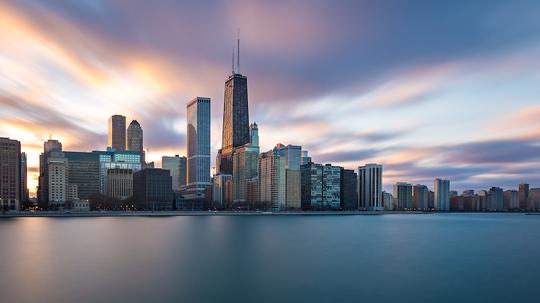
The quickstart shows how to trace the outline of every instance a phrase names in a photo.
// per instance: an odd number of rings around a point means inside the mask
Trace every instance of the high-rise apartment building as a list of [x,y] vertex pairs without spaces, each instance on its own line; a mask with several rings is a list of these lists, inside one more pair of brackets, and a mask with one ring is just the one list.
[[121,115],[114,115],[109,118],[108,123],[108,147],[112,148],[117,151],[126,151],[126,117]]
[[69,190],[68,191],[69,179],[68,160],[62,152],[51,152],[47,158],[48,174],[48,196],[49,194],[48,201],[49,205],[47,206],[54,208],[65,207],[66,202],[68,202]]
[[438,211],[450,211],[450,181],[437,178],[434,181],[434,189],[435,209]]
[[259,186],[259,203],[264,207],[271,207],[272,211],[277,211],[286,209],[286,162],[285,158],[281,156],[278,148],[275,148],[259,155],[258,164],[259,178],[258,176]]
[[401,182],[397,182],[393,187],[393,196],[395,200],[396,208],[400,210],[407,209],[411,209],[413,205],[412,204],[412,185],[408,183]]
[[233,164],[232,176],[233,194],[233,200],[235,205],[242,207],[246,206],[249,208],[255,201],[248,199],[248,183],[253,183],[258,181],[258,158],[260,149],[259,144],[258,127],[256,123],[250,124],[250,142],[240,147],[235,148],[233,151],[232,165]]
[[185,187],[186,183],[187,161],[187,157],[182,157],[178,155],[173,156],[175,157],[165,156],[162,157],[162,169],[169,170],[172,178],[172,185],[173,191],[180,191],[180,189]]
[[302,208],[306,210],[335,210],[341,208],[341,172],[342,168],[337,166],[333,166],[330,164],[323,165],[311,162],[301,166],[301,178]]
[[301,174],[300,170],[301,160],[301,146],[295,145],[287,145],[279,144],[275,146],[279,153],[279,156],[285,160],[285,181],[286,209],[301,209]]
[[233,194],[232,181],[232,175],[218,174],[213,177],[213,188],[212,192],[213,196],[213,201],[217,207],[222,208],[230,208],[232,203]]
[[322,185],[323,209],[327,209],[336,210],[340,208],[341,204],[341,171],[342,167],[336,166],[330,164],[326,164],[321,168],[323,169],[322,174]]
[[360,209],[379,210],[383,210],[382,203],[382,165],[376,164],[367,164],[364,166],[358,167],[358,182],[359,204]]
[[425,185],[417,184],[413,186],[413,202],[412,207],[418,210],[425,210],[429,208],[428,199],[429,194],[429,190],[427,186]]
[[383,202],[383,206],[385,210],[394,210],[395,207],[394,202],[394,198],[391,193],[389,193],[385,191],[382,192]]
[[528,204],[529,186],[530,185],[526,183],[522,183],[520,184],[519,185],[518,193],[519,203],[519,208],[522,209],[531,209]]
[[39,170],[38,189],[37,194],[38,202],[38,206],[43,209],[47,209],[49,205],[48,201],[49,197],[49,192],[48,185],[49,187],[48,175],[49,177],[47,159],[51,152],[58,152],[62,151],[62,144],[58,140],[48,139],[44,144],[44,149],[42,154],[40,154],[40,165]]
[[187,193],[186,197],[189,199],[196,199],[205,198],[204,194],[207,188],[211,186],[210,165],[210,141],[211,119],[211,98],[197,97],[187,104]]
[[20,190],[21,176],[20,178],[21,170],[20,166],[21,160],[21,146],[19,141],[6,138],[0,137],[0,211],[11,210],[20,210]]
[[504,208],[508,210],[512,210],[519,209],[519,198],[518,191],[516,190],[507,190],[503,192],[503,203]]

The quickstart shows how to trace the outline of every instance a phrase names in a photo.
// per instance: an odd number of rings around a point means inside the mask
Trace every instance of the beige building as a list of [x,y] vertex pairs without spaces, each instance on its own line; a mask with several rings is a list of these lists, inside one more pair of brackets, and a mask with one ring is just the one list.
[[64,207],[66,202],[70,199],[68,199],[69,194],[68,185],[69,178],[68,173],[68,160],[62,152],[51,152],[47,159],[48,171],[48,184],[49,206],[56,207]]
[[106,176],[105,192],[107,196],[118,199],[123,200],[132,196],[133,194],[133,169],[117,168],[110,168],[112,169],[107,169]]

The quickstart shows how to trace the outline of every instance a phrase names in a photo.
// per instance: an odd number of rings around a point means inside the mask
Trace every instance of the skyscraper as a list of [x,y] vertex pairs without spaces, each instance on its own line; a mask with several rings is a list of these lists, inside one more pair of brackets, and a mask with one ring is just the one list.
[[234,55],[233,58],[233,68],[232,75],[228,77],[225,84],[223,122],[222,137],[222,147],[218,154],[219,158],[219,163],[218,172],[225,174],[232,174],[232,159],[233,149],[244,145],[250,142],[249,119],[248,98],[247,77],[241,74],[239,68],[239,41],[238,39],[237,60],[236,70],[234,70]]
[[365,164],[367,165],[358,168],[358,184],[359,202],[359,206],[361,209],[378,210],[382,210],[382,165],[374,164]]
[[138,122],[137,120],[133,120],[127,129],[127,150],[130,151],[135,151],[141,153],[142,156],[143,154],[143,131],[141,126]]
[[178,155],[173,156],[175,157],[165,156],[162,157],[162,169],[169,170],[172,178],[172,185],[173,191],[179,191],[183,187],[185,187],[186,183],[186,173],[187,157],[181,157]]
[[271,207],[273,211],[277,211],[286,209],[286,179],[285,158],[280,156],[279,150],[275,147],[274,149],[259,155],[258,163],[259,179],[259,202],[264,207]]
[[68,201],[68,184],[69,178],[68,163],[68,159],[65,157],[63,152],[52,151],[47,158],[48,172],[48,189],[49,187],[48,195],[49,195],[48,199],[49,207],[57,208],[60,207],[64,207],[66,202]]
[[121,115],[114,115],[109,118],[108,123],[108,146],[118,151],[126,151],[126,117]]
[[278,144],[276,147],[280,155],[285,161],[286,204],[286,209],[301,209],[301,174],[300,170],[301,160],[301,146],[295,145],[288,145]]
[[322,210],[339,209],[341,205],[341,172],[342,168],[337,166],[333,166],[330,164],[323,165],[311,162],[310,162],[301,166],[301,197],[302,209],[309,210]]
[[438,211],[450,211],[450,181],[437,178],[434,181],[434,189],[435,209]]
[[211,102],[210,98],[198,97],[189,102],[187,106],[187,195],[187,199],[195,199],[204,198],[204,193],[207,187],[211,186],[210,167],[210,152]]
[[20,210],[20,168],[21,146],[19,141],[0,137],[0,211],[7,210]]
[[42,209],[46,209],[49,205],[48,201],[49,197],[49,183],[48,178],[49,176],[47,159],[51,152],[58,152],[62,151],[62,144],[58,140],[48,139],[44,144],[44,148],[43,152],[40,156],[40,163],[38,185],[38,191],[37,195],[38,199],[38,206],[42,208]]

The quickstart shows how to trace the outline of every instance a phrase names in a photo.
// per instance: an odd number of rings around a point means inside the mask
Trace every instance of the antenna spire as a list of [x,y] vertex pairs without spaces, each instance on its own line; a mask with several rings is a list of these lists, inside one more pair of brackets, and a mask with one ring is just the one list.
[[232,75],[236,74],[235,73],[235,65],[234,67],[235,63],[234,59],[235,55],[234,57],[235,50],[233,46],[232,53]]
[[240,74],[240,31],[238,28],[237,48],[237,73]]

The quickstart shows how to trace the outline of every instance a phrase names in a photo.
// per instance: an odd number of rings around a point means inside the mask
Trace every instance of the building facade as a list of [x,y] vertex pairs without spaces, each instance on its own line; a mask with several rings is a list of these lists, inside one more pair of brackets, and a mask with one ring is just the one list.
[[419,210],[425,210],[429,209],[429,202],[428,204],[429,196],[429,190],[427,186],[425,185],[417,184],[413,186],[413,202],[412,207]]
[[26,153],[22,152],[21,151],[20,162],[20,195],[19,193],[20,199],[20,205],[26,204],[29,200],[29,194],[27,182],[27,157]]
[[278,211],[286,209],[286,179],[285,158],[281,157],[278,149],[275,148],[267,152],[259,155],[258,164],[259,178],[258,176],[259,186],[259,202],[263,207],[269,207],[274,211]]
[[109,197],[121,200],[125,200],[133,195],[133,170],[126,168],[111,168],[106,170],[105,194]]
[[38,187],[37,195],[38,201],[38,206],[43,209],[47,209],[49,204],[48,202],[49,196],[49,192],[48,188],[49,184],[48,177],[49,176],[48,169],[47,158],[51,152],[62,152],[62,144],[57,140],[50,139],[44,142],[43,148],[43,152],[40,156]]
[[529,193],[529,184],[525,183],[520,183],[522,184],[519,184],[518,192],[519,204],[520,209],[531,209],[528,202],[529,201],[528,197]]
[[187,196],[190,199],[199,199],[203,198],[207,188],[211,186],[210,165],[210,142],[211,120],[211,102],[210,98],[198,97],[188,103],[187,108],[187,182]]
[[172,179],[172,186],[174,191],[179,191],[186,186],[187,159],[186,157],[181,157],[178,155],[173,156],[175,157],[165,156],[162,157],[162,168],[170,171]]
[[108,147],[109,147],[117,151],[126,151],[126,117],[121,115],[114,115],[109,118],[108,123]]
[[68,161],[68,166],[69,184],[77,187],[77,194],[79,199],[88,200],[93,196],[101,193],[100,180],[100,169],[99,154],[92,152],[73,152],[68,151],[63,152],[64,156]]
[[393,196],[395,200],[395,205],[397,210],[411,209],[413,205],[412,202],[412,185],[408,183],[402,182],[397,182],[393,187]]
[[14,210],[16,211],[20,210],[21,190],[21,146],[19,141],[10,139],[8,138],[0,137],[0,211]]
[[173,210],[173,200],[174,202],[172,187],[172,178],[167,170],[155,168],[148,168],[133,173],[133,199],[138,209],[150,211],[169,210]]
[[374,164],[368,164],[364,166],[358,167],[358,184],[359,206],[360,209],[375,210],[382,210],[382,165]]
[[[98,155],[99,163],[99,175],[100,193],[106,195],[107,170],[118,168],[121,169],[130,169],[134,173],[141,170],[143,168],[143,164],[142,157],[140,153],[135,151],[115,151],[114,149],[110,149],[106,151],[94,151],[92,152]],[[82,197],[81,197],[81,199],[87,199]]]
[[353,170],[345,169],[341,169],[341,208],[345,210],[358,210],[358,196],[357,191],[358,187],[357,186],[358,178],[357,173]]
[[450,211],[450,181],[437,178],[434,181],[434,189],[435,209],[438,211]]
[[519,209],[519,195],[517,190],[507,190],[503,192],[503,200],[504,208],[508,210],[515,210]]
[[49,203],[49,207],[56,208],[61,208],[65,207],[67,202],[69,201],[68,197],[69,193],[68,186],[69,175],[68,164],[68,160],[62,152],[51,152],[48,158],[47,157],[48,173],[49,173],[48,178],[49,197],[48,199]]
[[276,147],[280,157],[284,159],[285,163],[285,191],[286,209],[301,209],[301,174],[300,170],[301,160],[301,146],[295,145],[288,145],[278,144]]
[[222,209],[231,208],[232,202],[233,200],[232,175],[218,174],[213,177],[213,188],[212,192],[213,196],[213,201],[216,207]]
[[142,163],[145,163],[144,155],[145,155],[144,151],[143,142],[143,130],[141,126],[137,120],[133,120],[127,129],[127,151],[134,151],[140,153],[142,159]]

